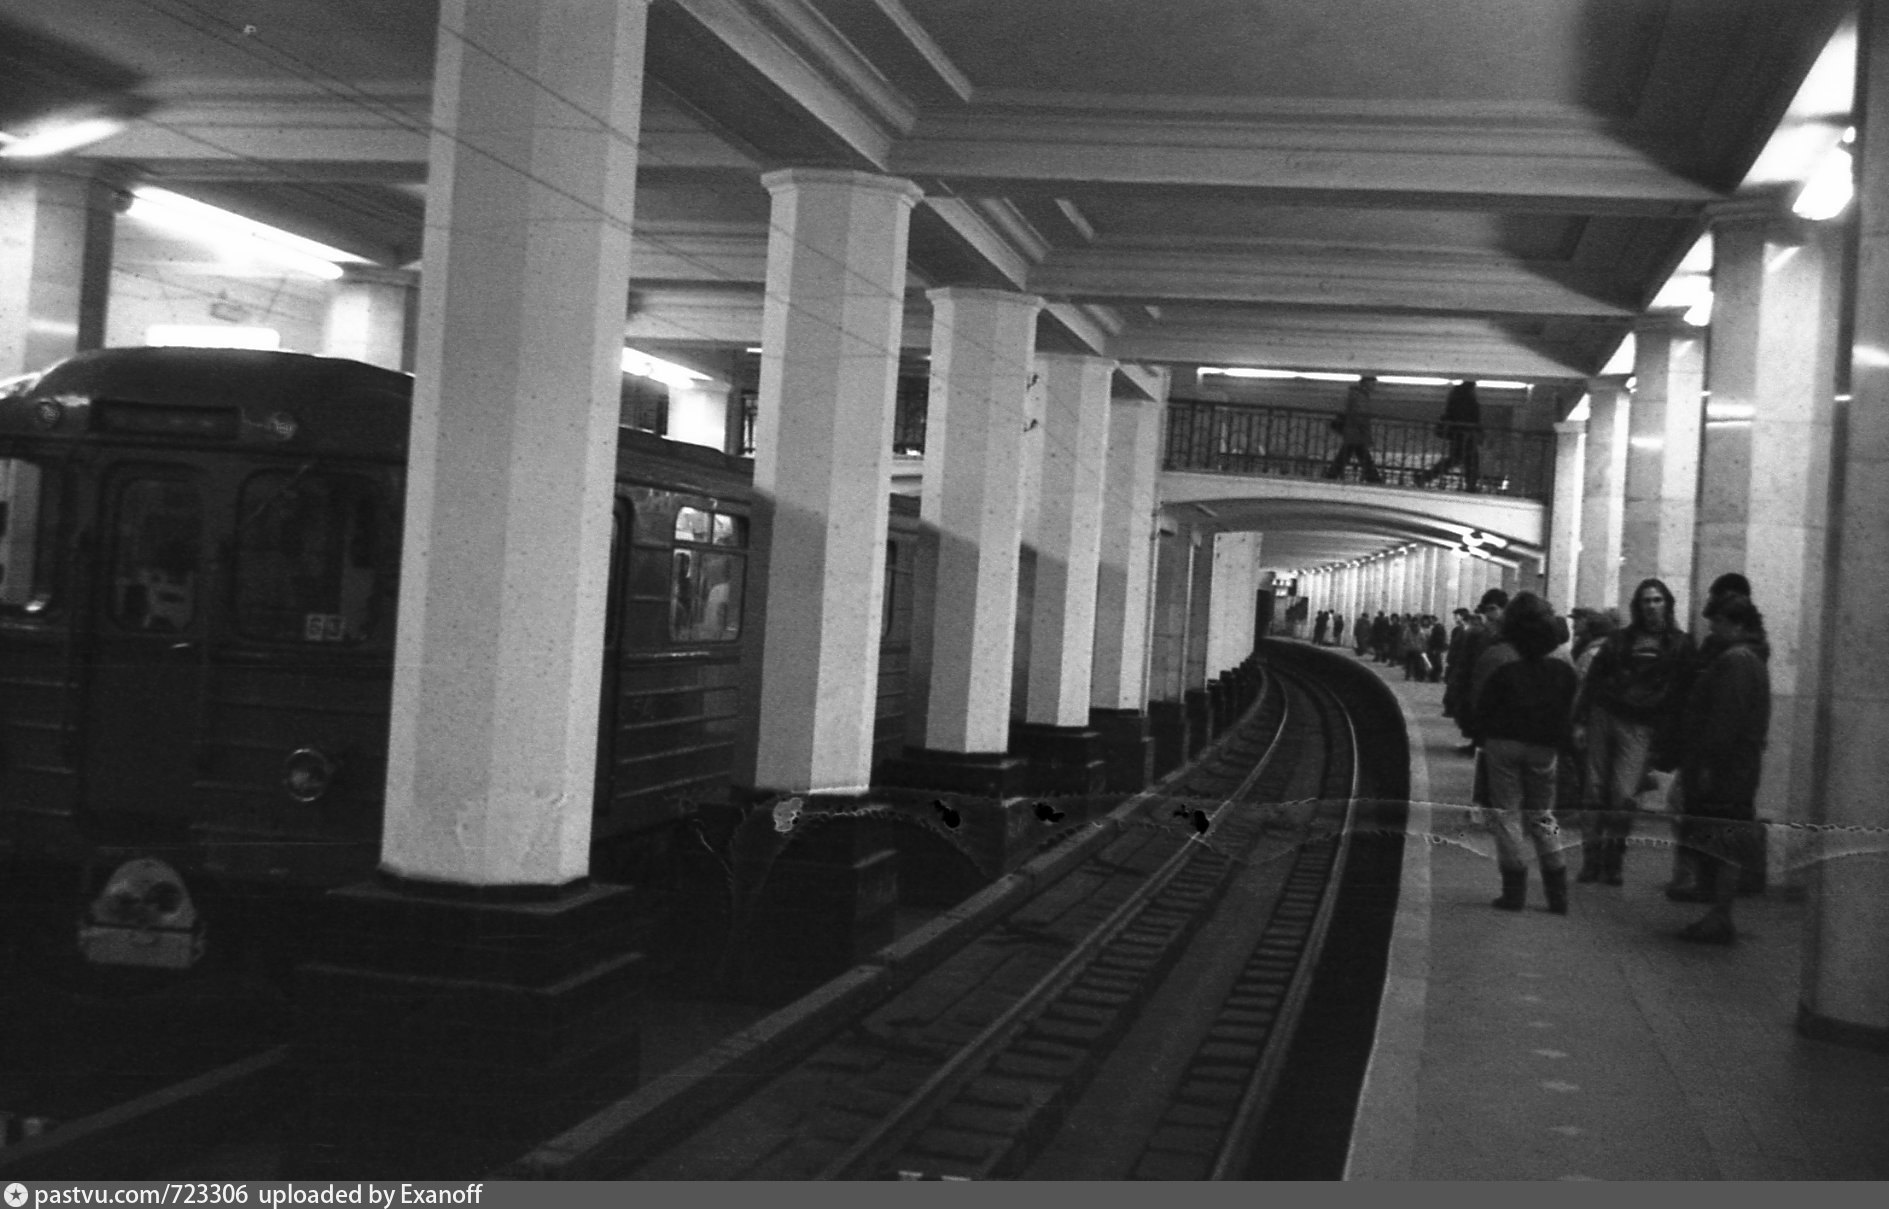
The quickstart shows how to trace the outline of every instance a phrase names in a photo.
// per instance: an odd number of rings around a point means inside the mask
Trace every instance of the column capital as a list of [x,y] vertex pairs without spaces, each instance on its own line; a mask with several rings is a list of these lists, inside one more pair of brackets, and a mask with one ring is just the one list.
[[1704,329],[1686,322],[1683,316],[1688,312],[1681,308],[1651,311],[1636,317],[1633,323],[1633,331],[1636,337],[1661,337],[1673,339],[1684,338],[1703,339]]
[[420,273],[413,269],[388,267],[370,264],[350,264],[341,264],[342,275],[338,283],[395,286],[413,288],[419,284]]
[[935,306],[943,301],[961,302],[983,302],[995,304],[1008,304],[1039,311],[1046,303],[1041,296],[985,287],[945,286],[926,291],[926,297]]
[[1587,422],[1583,420],[1565,420],[1554,423],[1554,431],[1560,436],[1573,436],[1584,435],[1587,430]]
[[1585,381],[1586,390],[1591,394],[1602,392],[1613,392],[1624,393],[1629,375],[1622,374],[1589,377]]
[[760,178],[762,185],[776,195],[788,190],[818,185],[838,186],[891,194],[912,205],[923,198],[923,190],[912,182],[901,178],[882,176],[846,169],[806,168],[785,168],[763,174]]
[[[1060,362],[1081,367],[1085,367],[1094,364],[1107,366],[1111,372],[1121,364],[1117,359],[1092,354],[1056,351],[1038,351],[1033,355],[1037,360]],[[1038,297],[1037,302],[1043,301]]]

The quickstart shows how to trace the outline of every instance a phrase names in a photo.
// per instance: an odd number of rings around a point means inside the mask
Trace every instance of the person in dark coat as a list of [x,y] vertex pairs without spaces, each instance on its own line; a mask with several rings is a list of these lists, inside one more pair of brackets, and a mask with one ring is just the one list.
[[1331,615],[1331,644],[1337,646],[1343,646],[1343,637],[1346,626],[1346,620],[1341,612],[1334,610]]
[[1332,421],[1332,426],[1340,435],[1341,446],[1323,475],[1328,479],[1339,479],[1349,461],[1357,460],[1365,480],[1370,483],[1381,484],[1384,480],[1370,453],[1370,417],[1367,410],[1376,381],[1374,376],[1364,375],[1348,389],[1344,411]]
[[1705,608],[1716,652],[1693,681],[1686,696],[1679,727],[1680,781],[1684,804],[1682,843],[1716,866],[1712,905],[1706,915],[1680,931],[1681,938],[1702,943],[1729,944],[1736,939],[1731,910],[1742,872],[1756,859],[1755,808],[1771,711],[1767,642],[1761,614],[1746,596],[1730,595],[1714,598]]
[[[1682,818],[1676,822],[1672,881],[1665,887],[1665,897],[1674,902],[1711,902],[1715,899],[1711,881],[1717,864],[1704,859],[1698,851],[1684,842],[1682,833],[1685,825]],[[1753,597],[1752,588],[1746,576],[1732,571],[1717,577],[1709,588],[1702,612],[1708,617],[1714,604],[1732,596]],[[1723,648],[1723,644],[1708,631],[1695,652],[1694,668],[1703,670]]]
[[1437,427],[1437,435],[1448,442],[1449,452],[1433,466],[1416,474],[1413,481],[1418,485],[1426,485],[1454,466],[1461,466],[1466,492],[1478,492],[1480,447],[1483,435],[1481,411],[1474,380],[1464,380],[1453,386],[1446,398],[1443,416]]
[[1430,683],[1441,682],[1444,666],[1444,657],[1450,643],[1450,635],[1439,618],[1430,615],[1428,619],[1429,627],[1426,644],[1427,678]]
[[1583,861],[1578,880],[1621,885],[1627,838],[1632,832],[1638,794],[1656,763],[1670,768],[1664,749],[1669,745],[1694,659],[1694,644],[1673,618],[1673,595],[1662,581],[1649,577],[1636,587],[1630,599],[1632,621],[1601,644],[1582,683],[1575,709],[1574,743],[1585,752]]
[[1455,708],[1454,717],[1465,739],[1465,744],[1457,749],[1459,754],[1474,755],[1477,744],[1472,689],[1477,666],[1481,658],[1496,640],[1501,615],[1509,601],[1508,594],[1501,588],[1491,588],[1485,592],[1475,611],[1480,622],[1467,632],[1457,664],[1452,674],[1451,687]]
[[1499,909],[1520,910],[1525,904],[1528,877],[1524,833],[1532,845],[1540,867],[1548,910],[1561,915],[1568,910],[1566,873],[1555,815],[1558,754],[1568,732],[1578,681],[1571,662],[1547,657],[1564,641],[1565,631],[1546,602],[1531,592],[1521,592],[1503,609],[1499,642],[1481,657],[1494,667],[1473,694],[1475,727],[1482,740],[1491,826],[1495,837],[1503,893],[1491,904]]
[[1358,658],[1363,658],[1370,646],[1372,638],[1372,622],[1368,613],[1362,611],[1357,617],[1353,630],[1355,652]]

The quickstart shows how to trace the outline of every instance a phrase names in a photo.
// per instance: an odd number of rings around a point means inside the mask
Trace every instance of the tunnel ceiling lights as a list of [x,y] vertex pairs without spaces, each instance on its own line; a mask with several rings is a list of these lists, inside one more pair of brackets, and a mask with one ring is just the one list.
[[176,234],[209,244],[220,251],[251,255],[328,281],[343,276],[342,263],[369,263],[363,258],[170,191],[140,185],[132,190],[133,202],[125,217],[168,229]]

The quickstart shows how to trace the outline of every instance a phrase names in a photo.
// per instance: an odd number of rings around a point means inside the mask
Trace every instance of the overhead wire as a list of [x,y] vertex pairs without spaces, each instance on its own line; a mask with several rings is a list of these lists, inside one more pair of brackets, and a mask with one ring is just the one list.
[[[703,270],[708,280],[753,286],[684,246],[647,231],[638,237],[632,221],[545,178],[539,173],[434,122],[429,115],[421,120],[322,66],[273,43],[263,31],[239,27],[189,0],[136,0],[140,4],[226,46],[236,49],[337,99],[417,135],[446,138],[581,209],[630,236],[635,243],[665,252],[680,262]],[[620,131],[608,118],[569,98],[544,80],[466,34],[464,30],[440,26],[446,34],[590,122],[609,137],[631,145],[640,165],[682,166],[646,151],[639,132]],[[896,360],[903,350],[873,344],[845,326],[769,288],[764,280],[759,286],[764,299]],[[213,150],[295,181],[278,164],[217,143],[201,134],[148,116],[144,120]],[[770,240],[782,239],[795,243],[803,254],[812,254],[836,266],[841,273],[876,291],[886,292],[838,257],[808,243],[775,222],[771,214],[767,226]],[[937,327],[935,313],[932,341],[957,339],[959,348],[1002,364],[1010,355],[982,341]],[[1059,430],[1044,424],[1042,439],[1097,470],[1107,469],[1070,448]],[[1027,398],[1000,401],[1022,433],[1031,420]],[[724,343],[716,334],[671,318],[673,328],[709,343]],[[1034,371],[1033,361],[1009,366],[1027,382]],[[1128,486],[1103,473],[1104,490],[1126,490]],[[901,287],[887,296],[896,297],[903,316],[906,295]]]

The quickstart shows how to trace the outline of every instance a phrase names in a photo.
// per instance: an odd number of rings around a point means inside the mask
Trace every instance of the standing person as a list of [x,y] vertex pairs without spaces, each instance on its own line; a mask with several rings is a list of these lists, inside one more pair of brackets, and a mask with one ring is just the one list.
[[1491,904],[1501,910],[1520,910],[1525,904],[1528,875],[1523,833],[1532,844],[1540,867],[1548,909],[1557,914],[1567,913],[1567,877],[1554,815],[1558,756],[1568,732],[1578,682],[1571,662],[1547,657],[1562,644],[1564,633],[1547,602],[1530,592],[1521,592],[1503,609],[1500,644],[1482,657],[1491,661],[1502,647],[1513,651],[1492,669],[1474,697],[1475,726],[1482,738],[1491,826],[1495,837],[1503,893]]
[[1416,474],[1413,481],[1418,485],[1424,485],[1439,477],[1452,466],[1461,466],[1467,493],[1479,492],[1479,462],[1482,437],[1482,419],[1475,381],[1466,379],[1456,384],[1448,393],[1442,418],[1436,429],[1437,435],[1448,442],[1449,450],[1446,456],[1429,468]]
[[1390,621],[1380,609],[1372,622],[1370,644],[1374,661],[1382,662],[1388,649]]
[[1507,593],[1501,588],[1491,588],[1485,592],[1476,609],[1477,622],[1466,635],[1450,688],[1454,695],[1455,711],[1453,715],[1465,739],[1465,744],[1457,749],[1459,754],[1474,755],[1477,746],[1473,710],[1473,690],[1477,667],[1482,656],[1495,643],[1501,615],[1509,600]]
[[1357,618],[1353,628],[1353,632],[1355,652],[1358,658],[1362,659],[1370,645],[1372,632],[1372,622],[1368,613],[1362,611]]
[[[1685,822],[1682,818],[1675,821],[1675,837],[1673,879],[1665,889],[1666,898],[1676,902],[1714,902],[1712,879],[1718,867],[1685,841]],[[1743,574],[1732,572],[1718,576],[1709,587],[1703,613],[1709,620],[1714,606],[1733,596],[1752,597],[1751,585]],[[1702,670],[1724,649],[1723,643],[1709,631],[1699,645],[1695,658],[1695,667]],[[1678,796],[1684,797],[1683,783]]]
[[1343,647],[1343,639],[1346,623],[1345,618],[1341,612],[1334,610],[1331,615],[1332,632],[1331,639],[1332,645]]
[[1705,608],[1715,655],[1700,671],[1687,693],[1680,728],[1680,778],[1684,801],[1681,843],[1717,868],[1711,908],[1705,916],[1681,930],[1681,938],[1702,943],[1730,944],[1737,938],[1730,913],[1742,874],[1755,858],[1755,806],[1771,709],[1767,643],[1761,614],[1746,596],[1732,594],[1713,598]]
[[1581,686],[1575,709],[1574,743],[1585,751],[1584,817],[1592,829],[1583,839],[1584,863],[1577,880],[1621,885],[1627,838],[1632,832],[1636,797],[1676,722],[1694,655],[1692,640],[1673,620],[1673,595],[1662,581],[1650,577],[1637,586],[1630,600],[1631,622],[1601,644]]
[[1444,667],[1444,657],[1450,643],[1450,635],[1439,617],[1428,616],[1429,629],[1426,641],[1426,655],[1428,667],[1428,682],[1435,683],[1442,681]]
[[1383,479],[1370,453],[1370,419],[1367,409],[1376,381],[1374,376],[1364,375],[1348,389],[1344,411],[1332,421],[1332,428],[1340,434],[1340,448],[1323,475],[1328,479],[1339,479],[1350,460],[1356,459],[1367,482],[1381,485]]
[[1316,616],[1313,640],[1315,645],[1325,645],[1327,629],[1330,621],[1331,614],[1325,610],[1320,610]]

